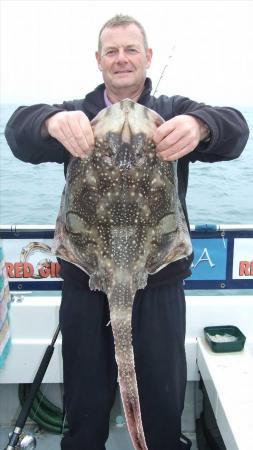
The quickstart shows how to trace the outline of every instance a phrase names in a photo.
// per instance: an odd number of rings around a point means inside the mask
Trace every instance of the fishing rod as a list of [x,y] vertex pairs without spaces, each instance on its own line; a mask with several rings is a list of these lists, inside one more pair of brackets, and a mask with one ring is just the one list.
[[174,44],[171,49],[171,51],[168,57],[168,63],[166,64],[165,65],[163,69],[157,84],[154,91],[153,95],[155,96],[156,93],[158,89],[160,83],[168,66],[170,61],[172,58],[174,54],[175,48],[176,48],[175,44]]
[[13,432],[9,435],[9,441],[7,447],[3,450],[16,450],[20,448],[28,449],[33,450],[36,448],[36,439],[32,436],[25,435],[21,441],[21,434],[26,422],[27,418],[29,414],[34,400],[41,384],[46,371],[53,354],[54,350],[55,343],[59,334],[60,330],[60,326],[58,325],[51,342],[47,347],[39,367],[33,381],[29,392],[26,398],[16,422]]

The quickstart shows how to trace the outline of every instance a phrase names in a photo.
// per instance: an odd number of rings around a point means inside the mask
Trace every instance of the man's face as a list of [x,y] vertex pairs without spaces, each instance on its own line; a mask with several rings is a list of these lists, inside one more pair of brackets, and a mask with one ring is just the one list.
[[134,24],[130,24],[126,26],[119,26],[111,28],[105,28],[101,35],[101,48],[100,52],[96,52],[96,57],[99,69],[102,71],[104,81],[108,91],[116,92],[124,90],[128,88],[137,90],[142,87],[146,76],[146,69],[150,66],[152,55],[152,49],[145,49],[142,33],[138,27]]

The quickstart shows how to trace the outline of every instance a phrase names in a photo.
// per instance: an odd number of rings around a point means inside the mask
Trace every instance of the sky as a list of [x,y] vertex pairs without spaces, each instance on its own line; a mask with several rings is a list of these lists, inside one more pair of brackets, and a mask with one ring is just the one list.
[[99,29],[107,19],[118,13],[131,14],[144,25],[148,36],[149,45],[153,50],[154,54],[151,68],[148,73],[155,87],[166,65],[165,71],[156,94],[182,95],[214,105],[253,106],[253,1],[207,0],[189,1],[141,1],[31,0],[0,0],[1,8],[1,44],[0,102],[20,104],[45,103],[57,103],[75,98],[82,98],[98,84],[102,82],[101,74],[96,67],[95,54]]

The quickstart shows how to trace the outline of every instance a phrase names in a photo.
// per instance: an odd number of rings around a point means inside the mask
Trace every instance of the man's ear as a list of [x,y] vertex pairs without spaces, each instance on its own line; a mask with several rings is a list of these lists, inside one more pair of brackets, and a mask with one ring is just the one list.
[[149,47],[146,51],[146,57],[147,61],[146,68],[148,69],[150,67],[152,59],[153,53],[152,49],[150,48]]
[[96,50],[95,55],[97,62],[99,70],[102,71],[101,62],[101,56],[99,52],[97,51]]

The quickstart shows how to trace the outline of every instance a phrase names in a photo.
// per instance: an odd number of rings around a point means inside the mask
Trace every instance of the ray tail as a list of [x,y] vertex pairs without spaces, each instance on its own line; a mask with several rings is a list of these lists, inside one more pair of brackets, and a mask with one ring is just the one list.
[[135,371],[134,356],[132,342],[132,330],[131,326],[132,312],[132,307],[135,294],[131,287],[131,282],[127,283],[122,281],[113,286],[108,296],[112,329],[114,337],[115,349],[115,356],[118,367],[118,373],[120,390],[126,419],[129,432],[135,450],[147,450],[142,422],[137,382]]

